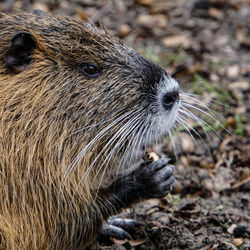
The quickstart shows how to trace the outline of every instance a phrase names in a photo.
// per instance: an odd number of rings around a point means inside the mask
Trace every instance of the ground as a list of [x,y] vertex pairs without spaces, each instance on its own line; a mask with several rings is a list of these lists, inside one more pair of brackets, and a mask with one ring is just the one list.
[[202,114],[201,110],[196,110],[200,119],[204,120],[207,124],[203,131],[199,118],[192,122],[188,120],[189,132],[185,131],[185,126],[178,126],[178,133],[174,134],[175,150],[167,137],[164,144],[155,149],[161,156],[166,155],[172,158],[176,168],[176,181],[173,193],[162,199],[148,200],[122,212],[122,217],[136,219],[144,223],[143,227],[134,229],[132,233],[133,240],[123,241],[111,238],[109,242],[99,241],[91,248],[96,249],[234,249],[250,249],[250,141],[249,137],[250,131],[249,117],[250,99],[249,79],[250,75],[250,0],[177,0],[173,1],[161,0],[112,0],[30,1],[4,1],[0,2],[0,11],[10,12],[14,9],[22,9],[30,11],[34,9],[40,9],[54,13],[75,16],[84,20],[88,18],[95,23],[101,23],[128,44],[136,49],[146,57],[162,66],[179,81],[182,91],[202,96],[189,96],[189,102],[194,97],[200,100],[192,102],[192,106],[197,105],[204,110],[204,105],[208,105],[211,110],[205,109],[208,114]]

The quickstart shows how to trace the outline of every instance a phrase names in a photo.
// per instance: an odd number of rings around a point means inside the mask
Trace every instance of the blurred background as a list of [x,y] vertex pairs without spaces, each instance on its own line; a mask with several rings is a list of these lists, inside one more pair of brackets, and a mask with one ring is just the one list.
[[[34,0],[26,1],[0,0],[0,11],[6,13],[12,13],[18,10],[30,11],[38,9],[55,14],[72,16],[84,21],[90,20],[98,26],[100,23],[127,44],[137,50],[147,58],[163,67],[179,81],[182,91],[192,93],[188,98],[193,101],[192,106],[192,112],[198,113],[199,118],[194,121],[188,121],[188,131],[182,126],[178,126],[178,133],[174,134],[175,149],[167,137],[163,145],[156,149],[162,155],[171,156],[176,166],[176,173],[177,179],[173,194],[161,200],[153,199],[140,204],[131,209],[124,210],[122,216],[128,218],[134,218],[145,222],[146,229],[136,230],[133,235],[135,240],[127,241],[120,241],[115,239],[105,242],[98,242],[92,249],[250,249],[250,223],[250,126],[249,122],[250,92],[250,0],[107,0],[82,0],[42,1]],[[196,109],[201,107],[206,114]],[[209,106],[208,110],[202,104]]]

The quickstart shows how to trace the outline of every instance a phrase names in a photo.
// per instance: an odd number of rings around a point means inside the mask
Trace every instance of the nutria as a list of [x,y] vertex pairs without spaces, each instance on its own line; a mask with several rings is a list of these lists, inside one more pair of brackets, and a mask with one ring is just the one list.
[[123,208],[144,199],[165,196],[170,190],[174,180],[173,168],[165,158],[153,162],[149,160],[136,164],[146,150],[155,143],[160,141],[174,125],[179,106],[178,83],[166,73],[164,69],[145,59],[139,54],[116,39],[105,30],[69,17],[56,17],[40,12],[31,14],[19,13],[11,15],[1,14],[0,21],[0,181],[0,249],[83,249],[93,241],[109,216],[119,212]]

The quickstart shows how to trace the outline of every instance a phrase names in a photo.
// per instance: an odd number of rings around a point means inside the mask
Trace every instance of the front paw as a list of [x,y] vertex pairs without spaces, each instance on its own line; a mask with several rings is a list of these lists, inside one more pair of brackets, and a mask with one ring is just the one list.
[[138,186],[138,190],[140,197],[145,199],[154,198],[161,198],[167,195],[171,191],[173,183],[175,179],[173,175],[174,169],[174,165],[168,165],[169,159],[163,158],[153,162],[149,161],[142,163],[138,168],[133,171],[133,177],[135,181]]

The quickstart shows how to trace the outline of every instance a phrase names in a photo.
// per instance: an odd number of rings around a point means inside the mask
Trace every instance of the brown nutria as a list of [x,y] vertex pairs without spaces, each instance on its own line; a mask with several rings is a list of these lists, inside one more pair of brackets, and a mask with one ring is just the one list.
[[[173,79],[160,67],[148,61],[132,49],[127,47],[104,30],[87,23],[67,17],[56,17],[39,12],[33,14],[20,13],[12,15],[1,14],[0,19],[0,176],[0,249],[83,249],[93,241],[108,217],[133,203],[144,199],[165,196],[170,190],[174,180],[172,166],[168,164],[168,159],[162,159],[135,164],[149,146],[159,141],[173,126],[179,107],[178,83]],[[106,223],[105,232],[111,233]]]

